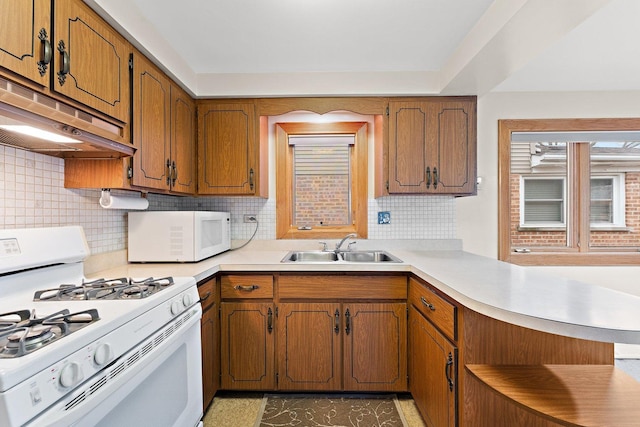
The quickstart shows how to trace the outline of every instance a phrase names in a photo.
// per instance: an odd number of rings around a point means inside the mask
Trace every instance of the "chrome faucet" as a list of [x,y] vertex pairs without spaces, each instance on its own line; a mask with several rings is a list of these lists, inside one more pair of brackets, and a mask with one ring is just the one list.
[[349,238],[353,238],[357,237],[357,234],[355,233],[351,233],[347,235],[338,243],[337,243],[334,251],[337,253],[341,248],[345,241],[349,239]]

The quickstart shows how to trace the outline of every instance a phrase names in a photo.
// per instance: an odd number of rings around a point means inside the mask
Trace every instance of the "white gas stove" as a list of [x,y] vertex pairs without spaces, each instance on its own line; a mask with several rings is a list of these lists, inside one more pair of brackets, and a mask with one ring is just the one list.
[[0,426],[43,425],[87,426],[114,425],[196,426],[202,417],[202,394],[199,320],[201,313],[196,283],[193,277],[125,278],[108,278],[97,281],[86,281],[83,275],[83,261],[89,254],[83,231],[79,226],[18,230],[0,230]]

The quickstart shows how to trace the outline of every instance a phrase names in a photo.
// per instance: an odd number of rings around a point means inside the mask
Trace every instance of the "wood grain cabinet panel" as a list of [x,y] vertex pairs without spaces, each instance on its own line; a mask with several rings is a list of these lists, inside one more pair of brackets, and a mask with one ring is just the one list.
[[361,391],[406,391],[407,387],[407,307],[405,303],[345,303],[343,309],[344,325],[343,329],[344,351],[344,390]]
[[457,348],[442,335],[413,305],[409,307],[409,343],[411,350],[411,355],[409,365],[410,391],[428,427],[452,427],[456,425],[457,405]]
[[53,57],[53,44],[51,38],[51,0],[0,0],[0,59],[0,67],[4,68],[43,86],[48,86],[51,61]]
[[276,386],[275,375],[275,358],[274,305],[270,302],[259,303],[245,302],[221,302],[221,388],[229,390],[274,390]]
[[157,190],[161,193],[184,194],[195,194],[197,181],[195,168],[196,148],[196,112],[195,101],[141,54],[135,52],[132,56],[132,80],[133,84],[132,103],[134,112],[131,122],[133,143],[137,150],[132,157],[122,160],[117,159],[109,160],[71,159],[65,163],[65,188],[96,188]]
[[456,319],[457,307],[450,303],[426,286],[421,285],[417,280],[411,278],[409,281],[409,299],[412,304],[443,333],[451,340],[456,340],[457,336]]
[[54,31],[55,35],[53,65],[55,74],[52,86],[53,90],[118,120],[123,123],[128,123],[130,111],[129,58],[131,48],[127,41],[80,0],[55,0],[54,5]]
[[255,106],[253,102],[235,103],[207,100],[198,104],[198,124],[199,134],[198,157],[198,193],[204,195],[257,195],[259,173],[258,169],[259,155],[257,139],[258,131],[258,122],[255,112]]
[[472,97],[430,97],[421,99],[394,99],[389,102],[389,137],[388,190],[390,194],[446,194],[465,195],[476,194],[476,100]]
[[342,344],[340,303],[284,303],[279,306],[278,353],[279,390],[312,390],[333,391],[342,389],[341,361]]
[[141,55],[134,55],[132,59],[133,63],[133,116],[132,120],[133,136],[133,142],[137,150],[133,157],[133,170],[132,185],[141,187],[168,190],[171,182],[171,161],[170,157],[171,147],[171,81],[148,60]]
[[216,279],[212,278],[198,284],[198,290],[203,312],[201,320],[202,369],[203,387],[203,408],[207,408],[211,403],[215,394],[219,387],[220,369],[219,338],[218,303],[215,290]]

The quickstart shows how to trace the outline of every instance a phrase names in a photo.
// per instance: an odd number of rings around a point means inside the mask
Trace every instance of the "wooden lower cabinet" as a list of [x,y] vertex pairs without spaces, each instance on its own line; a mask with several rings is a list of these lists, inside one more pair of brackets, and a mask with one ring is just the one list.
[[279,388],[283,390],[340,390],[342,385],[341,366],[341,349],[340,304],[332,303],[284,303],[279,306],[278,319],[278,356]]
[[217,367],[219,358],[216,351],[218,347],[217,342],[216,320],[218,311],[215,304],[203,312],[201,323],[202,351],[202,365],[203,387],[203,407],[207,408],[212,401],[217,389],[219,376]]
[[215,394],[219,387],[220,358],[219,351],[219,342],[218,301],[216,293],[216,278],[210,278],[198,284],[198,289],[203,312],[201,320],[202,371],[203,389],[203,408],[207,408],[211,403]]
[[406,317],[406,303],[309,303],[283,303],[279,305],[278,322],[278,366],[280,390],[365,391],[405,391],[407,386]]
[[456,426],[457,397],[457,348],[449,341],[414,307],[410,305],[409,312],[409,343],[411,354],[409,363],[410,391],[428,427]]
[[270,302],[221,302],[221,388],[229,390],[274,390],[276,386],[275,375],[275,360],[274,304]]

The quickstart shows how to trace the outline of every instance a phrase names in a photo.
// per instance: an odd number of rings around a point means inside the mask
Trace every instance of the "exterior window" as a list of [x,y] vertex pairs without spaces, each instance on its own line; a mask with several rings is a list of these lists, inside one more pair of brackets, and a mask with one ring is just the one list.
[[539,178],[523,177],[522,205],[523,209],[521,216],[521,226],[528,227],[534,227],[565,226],[565,180],[562,178],[549,178],[541,179]]
[[276,238],[315,238],[339,238],[349,233],[355,233],[362,238],[367,238],[367,145],[367,122],[311,123],[276,123]]
[[499,234],[499,259],[524,265],[608,265],[640,263],[640,188],[640,119],[573,119],[569,120],[499,120]]
[[288,142],[293,148],[294,163],[293,198],[293,226],[298,227],[344,226],[350,225],[352,216],[350,207],[351,193],[351,154],[355,140],[354,136],[331,135],[323,136],[299,136],[291,135]]
[[[565,187],[566,179],[562,177],[522,177],[521,203],[522,209],[520,216],[520,228],[544,228],[551,229],[566,226],[566,194]],[[590,225],[592,229],[600,229],[616,227],[625,227],[625,214],[624,175],[604,177],[592,177],[590,183]]]

